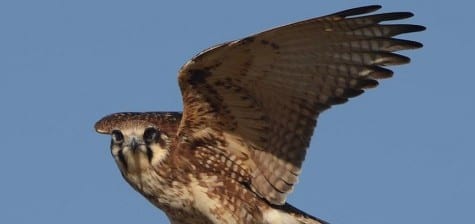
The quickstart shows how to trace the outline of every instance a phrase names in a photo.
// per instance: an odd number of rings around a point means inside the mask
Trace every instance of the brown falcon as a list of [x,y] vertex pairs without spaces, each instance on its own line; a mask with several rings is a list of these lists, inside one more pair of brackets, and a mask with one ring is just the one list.
[[333,105],[341,104],[379,83],[375,80],[391,77],[393,72],[382,66],[409,63],[409,58],[393,52],[423,47],[419,42],[393,38],[397,35],[425,30],[424,26],[404,24],[380,24],[386,21],[404,19],[414,15],[409,12],[399,12],[364,15],[378,10],[381,6],[368,6],[352,9],[279,27],[238,40],[215,46],[197,55],[181,68],[178,78],[183,98],[184,112],[136,112],[116,113],[103,118],[95,124],[96,132],[112,135],[111,148],[112,154],[125,180],[152,203],[164,211],[173,224],[245,224],[250,223],[273,224],[313,224],[326,222],[309,215],[286,203],[286,198],[297,182],[309,143],[319,114]]

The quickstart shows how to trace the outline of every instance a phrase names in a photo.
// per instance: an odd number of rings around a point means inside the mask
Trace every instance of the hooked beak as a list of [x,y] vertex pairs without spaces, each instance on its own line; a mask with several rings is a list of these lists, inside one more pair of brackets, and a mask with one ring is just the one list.
[[133,152],[134,151],[135,152],[138,147],[138,144],[135,138],[133,138],[130,144],[130,146]]

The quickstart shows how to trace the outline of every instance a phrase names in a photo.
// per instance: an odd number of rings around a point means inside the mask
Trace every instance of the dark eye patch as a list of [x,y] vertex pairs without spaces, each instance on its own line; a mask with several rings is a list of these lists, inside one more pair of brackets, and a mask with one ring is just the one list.
[[115,144],[119,144],[123,143],[124,139],[124,137],[121,131],[117,130],[113,130],[111,134],[112,140],[113,143]]
[[127,163],[124,155],[122,149],[118,151],[118,157],[120,162],[124,167],[127,171],[128,168],[128,164]]
[[157,141],[160,135],[160,133],[156,128],[150,127],[146,129],[145,130],[143,136],[144,142],[148,144],[153,143],[151,142]]

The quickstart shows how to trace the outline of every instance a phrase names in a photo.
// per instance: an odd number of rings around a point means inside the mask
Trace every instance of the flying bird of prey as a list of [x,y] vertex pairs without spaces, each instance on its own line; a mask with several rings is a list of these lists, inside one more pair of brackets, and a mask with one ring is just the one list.
[[125,180],[152,203],[165,212],[172,224],[322,224],[326,222],[310,215],[285,202],[297,182],[301,169],[319,114],[331,107],[363,93],[365,89],[377,86],[377,80],[390,77],[394,73],[383,66],[405,64],[410,58],[394,53],[401,50],[420,48],[422,44],[408,40],[393,38],[397,35],[425,30],[424,26],[404,24],[380,24],[387,21],[405,19],[414,15],[409,12],[399,12],[376,14],[368,14],[382,8],[378,6],[365,6],[303,21],[265,31],[242,39],[215,46],[200,53],[184,65],[179,72],[178,79],[184,106],[183,112],[129,112],[110,114],[94,124],[97,132],[111,135],[111,152]]

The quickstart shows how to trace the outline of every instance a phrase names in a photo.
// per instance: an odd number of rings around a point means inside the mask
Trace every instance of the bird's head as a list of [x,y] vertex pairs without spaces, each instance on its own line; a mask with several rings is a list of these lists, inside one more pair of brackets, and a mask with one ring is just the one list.
[[181,117],[180,113],[147,112],[143,113],[128,112],[126,113],[117,113],[109,115],[101,119],[95,124],[95,128],[98,133],[111,135],[111,152],[116,162],[123,173],[140,172],[162,162],[168,156],[171,141],[175,136]]

